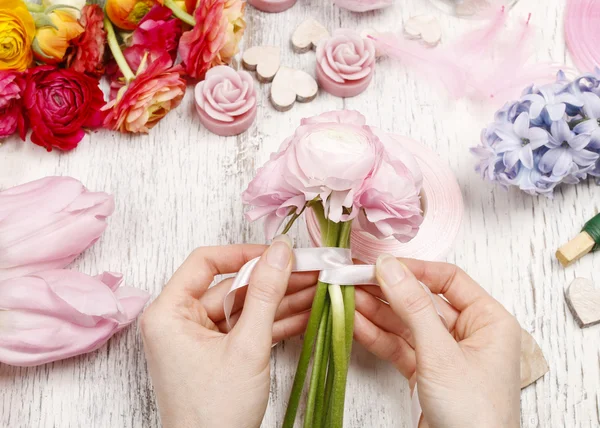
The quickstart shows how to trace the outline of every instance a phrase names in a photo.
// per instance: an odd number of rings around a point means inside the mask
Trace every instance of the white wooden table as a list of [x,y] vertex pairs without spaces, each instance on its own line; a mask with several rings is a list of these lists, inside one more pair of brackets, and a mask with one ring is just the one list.
[[[473,171],[474,160],[467,150],[478,142],[480,129],[492,119],[493,109],[483,109],[469,102],[451,103],[434,89],[390,61],[380,61],[371,87],[358,97],[345,100],[321,93],[313,103],[296,105],[290,112],[275,112],[268,100],[268,85],[259,84],[260,103],[257,121],[250,131],[238,137],[220,138],[203,130],[193,110],[191,85],[181,106],[146,135],[132,136],[103,131],[87,136],[73,153],[47,153],[41,147],[11,139],[0,147],[0,189],[50,175],[69,175],[80,179],[89,189],[113,192],[117,208],[102,239],[74,263],[76,268],[91,275],[107,270],[124,272],[126,283],[149,291],[155,296],[189,252],[197,246],[264,241],[261,225],[245,222],[240,195],[256,170],[297,126],[301,118],[329,110],[345,108],[360,110],[372,125],[415,138],[437,151],[456,173],[465,199],[465,221],[448,261],[459,264],[517,316],[523,327],[537,339],[550,365],[550,373],[522,393],[522,427],[600,427],[600,326],[580,330],[565,305],[563,290],[578,275],[600,282],[600,254],[590,255],[570,268],[561,268],[552,253],[579,230],[583,223],[600,209],[598,187],[591,182],[559,189],[554,200],[527,196],[516,191],[505,192],[482,181]],[[137,325],[133,325],[95,353],[36,368],[14,368],[0,364],[0,427],[81,427],[100,428],[160,426]],[[314,54],[294,55],[289,46],[290,32],[303,20],[312,16],[332,30],[343,26],[351,28],[400,29],[400,22],[417,13],[430,12],[441,18],[446,41],[478,23],[445,16],[424,0],[397,0],[395,6],[379,13],[353,14],[333,6],[330,0],[300,0],[295,7],[279,15],[268,15],[247,7],[248,28],[243,45],[282,44],[284,63],[314,73]],[[407,383],[389,364],[379,361],[356,345],[349,378],[346,418],[347,427],[409,427],[409,391]],[[512,13],[533,12],[533,22],[539,26],[536,56],[542,60],[568,61],[562,31],[564,2],[521,0]],[[281,424],[300,348],[299,338],[282,344],[273,350],[271,399],[263,427],[275,427]],[[309,243],[303,223],[291,230],[301,246]]]

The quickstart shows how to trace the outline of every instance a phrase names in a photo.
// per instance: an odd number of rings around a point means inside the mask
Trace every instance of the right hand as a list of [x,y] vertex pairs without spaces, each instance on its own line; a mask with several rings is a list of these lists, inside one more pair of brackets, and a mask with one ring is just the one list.
[[[412,389],[418,380],[418,395],[423,411],[420,428],[520,427],[520,325],[512,315],[469,276],[454,265],[406,259],[399,261],[392,256],[382,255],[375,266],[380,287],[356,287],[355,339],[377,356],[392,362],[409,381]],[[418,281],[429,287],[440,310],[447,322],[448,330],[442,323],[430,296]],[[435,294],[444,295],[445,300]]]

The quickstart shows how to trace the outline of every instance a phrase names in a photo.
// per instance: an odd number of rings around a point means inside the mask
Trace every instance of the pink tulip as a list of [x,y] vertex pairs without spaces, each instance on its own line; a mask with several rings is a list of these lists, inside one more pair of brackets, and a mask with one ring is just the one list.
[[390,6],[393,2],[393,0],[334,0],[334,3],[341,8],[343,8],[355,12],[364,12],[372,10],[384,8]]
[[10,279],[0,282],[0,362],[18,366],[34,366],[71,357],[99,349],[113,335],[133,322],[149,299],[149,293],[130,287],[119,287],[122,280],[122,275],[106,272],[94,278],[72,270],[51,270],[19,278]]
[[106,227],[106,217],[110,216],[115,208],[112,196],[102,192],[90,192],[78,181],[69,177],[48,177],[0,192],[0,281],[25,275],[44,270],[63,268],[98,240]]

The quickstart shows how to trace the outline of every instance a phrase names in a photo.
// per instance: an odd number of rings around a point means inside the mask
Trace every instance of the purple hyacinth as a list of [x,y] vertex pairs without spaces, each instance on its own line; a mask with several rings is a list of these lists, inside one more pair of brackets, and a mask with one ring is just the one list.
[[543,129],[536,127],[530,127],[529,113],[522,112],[511,125],[511,122],[499,123],[495,131],[500,140],[495,146],[496,152],[503,153],[503,162],[507,169],[512,169],[520,161],[525,167],[529,169],[533,168],[533,151],[547,143],[549,139],[548,133]]
[[597,154],[585,149],[590,141],[590,136],[587,134],[577,134],[570,129],[566,121],[561,120],[552,123],[551,128],[551,135],[547,144],[549,150],[540,158],[539,169],[544,173],[550,173],[555,176],[562,177],[570,173],[574,165],[581,167],[588,167],[593,164],[598,158]]
[[478,160],[475,169],[484,179],[498,183],[504,187],[514,186],[529,194],[551,196],[555,187],[561,184],[576,184],[590,176],[595,176],[600,185],[600,69],[592,74],[585,74],[570,82],[563,73],[558,73],[556,83],[537,88],[533,85],[525,89],[520,100],[506,103],[495,115],[494,121],[482,131],[480,145],[470,150]]

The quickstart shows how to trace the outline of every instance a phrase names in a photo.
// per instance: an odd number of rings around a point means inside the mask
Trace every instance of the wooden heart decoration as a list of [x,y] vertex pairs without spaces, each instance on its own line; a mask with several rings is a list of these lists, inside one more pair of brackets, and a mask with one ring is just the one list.
[[272,81],[280,67],[280,47],[276,46],[253,46],[243,52],[242,59],[243,68],[256,72],[258,80],[263,83]]
[[522,389],[530,385],[540,378],[549,371],[549,367],[540,347],[532,336],[522,328],[521,335],[521,346],[520,371],[521,389]]
[[581,328],[589,327],[600,323],[600,289],[595,288],[590,280],[583,278],[576,278],[570,285],[566,291],[565,295],[567,304],[577,322]]
[[313,18],[309,18],[298,26],[292,35],[291,41],[294,51],[298,53],[303,53],[309,51],[314,48],[321,39],[329,37],[329,32],[325,27]]
[[419,15],[410,18],[405,24],[404,31],[409,38],[422,39],[427,44],[431,46],[437,45],[440,41],[442,36],[441,29],[439,22],[435,17],[428,15]]
[[270,98],[273,105],[278,111],[286,111],[292,108],[295,101],[304,102],[312,101],[316,96],[318,92],[318,86],[314,78],[306,72],[283,66],[282,65],[277,73],[271,86],[271,94]]

